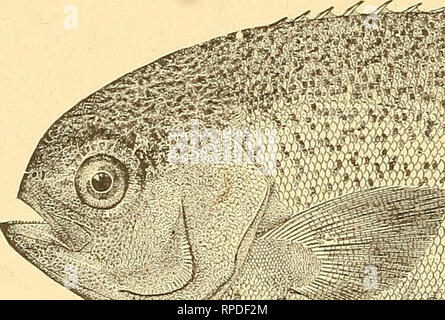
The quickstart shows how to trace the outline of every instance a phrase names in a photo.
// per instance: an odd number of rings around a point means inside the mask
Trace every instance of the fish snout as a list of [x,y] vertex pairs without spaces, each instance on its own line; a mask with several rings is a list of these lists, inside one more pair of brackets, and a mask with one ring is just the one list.
[[92,241],[92,237],[89,232],[82,227],[71,218],[73,212],[68,205],[63,205],[57,201],[49,194],[44,192],[43,188],[39,190],[40,194],[38,195],[32,191],[37,188],[31,188],[22,182],[21,188],[18,194],[18,199],[22,201],[35,211],[38,215],[44,219],[45,223],[49,225],[53,234],[60,244],[72,251],[80,251],[88,244]]

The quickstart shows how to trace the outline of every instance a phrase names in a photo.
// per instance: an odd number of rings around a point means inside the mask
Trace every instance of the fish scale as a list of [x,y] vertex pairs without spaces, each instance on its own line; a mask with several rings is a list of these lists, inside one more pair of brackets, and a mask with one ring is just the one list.
[[[426,186],[443,188],[445,184],[445,140],[444,136],[445,102],[445,28],[443,12],[431,13],[396,13],[386,12],[379,14],[378,30],[368,30],[363,26],[364,15],[294,22],[283,22],[268,29],[243,32],[243,36],[248,35],[249,42],[232,51],[242,55],[253,47],[258,54],[252,59],[241,59],[251,74],[259,74],[259,78],[246,81],[249,95],[245,97],[247,127],[278,128],[278,147],[277,166],[274,175],[280,198],[294,214],[319,203],[350,193],[370,188],[390,186]],[[381,294],[380,299],[412,299],[443,298],[444,259],[442,259],[444,226],[443,224],[426,257],[397,288]],[[331,43],[335,43],[337,50],[331,50]],[[440,258],[431,258],[438,254]],[[276,80],[271,84],[272,77]]]
[[[310,207],[352,192],[386,186],[418,186],[445,187],[445,140],[444,136],[445,88],[445,28],[443,12],[429,13],[418,12],[396,13],[386,11],[378,14],[378,29],[367,29],[364,24],[367,15],[353,14],[341,17],[330,16],[320,19],[283,20],[270,26],[241,31],[178,52],[127,76],[116,85],[135,89],[143,82],[148,81],[148,89],[145,96],[127,95],[136,100],[129,105],[136,114],[142,110],[133,108],[152,96],[181,96],[181,107],[173,105],[169,99],[158,100],[151,108],[166,109],[160,128],[184,126],[184,121],[198,119],[207,127],[227,128],[276,129],[278,151],[275,171],[272,176],[280,199],[294,215]],[[444,261],[433,261],[427,256],[398,287],[377,297],[388,299],[441,297]],[[443,225],[436,240],[428,252],[429,256],[442,251],[445,244]],[[109,87],[104,93],[120,103],[122,88]],[[144,120],[154,113],[152,109],[147,115],[141,113],[133,128],[144,127]],[[243,297],[261,296],[261,289],[252,288],[251,296]],[[154,71],[159,71],[156,77],[150,78]],[[176,88],[185,90],[179,94]],[[144,144],[152,143],[145,138]]]

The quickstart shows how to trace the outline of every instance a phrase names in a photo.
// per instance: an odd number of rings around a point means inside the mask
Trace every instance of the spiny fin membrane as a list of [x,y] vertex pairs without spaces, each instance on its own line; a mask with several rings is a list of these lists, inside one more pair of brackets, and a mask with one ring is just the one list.
[[[302,288],[289,288],[310,299],[355,299],[366,298],[381,290],[389,289],[406,276],[423,257],[432,240],[437,233],[445,214],[445,191],[431,188],[412,188],[393,187],[375,189],[359,192],[325,202],[290,219],[282,225],[264,234],[264,238],[277,239],[301,243],[311,250],[321,261],[321,271],[310,284]],[[376,273],[376,286],[366,288],[366,272],[373,269]]]

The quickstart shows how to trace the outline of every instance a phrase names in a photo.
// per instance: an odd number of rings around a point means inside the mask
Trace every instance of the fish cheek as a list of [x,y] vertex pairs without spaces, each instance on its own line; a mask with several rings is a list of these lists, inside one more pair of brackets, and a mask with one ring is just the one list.
[[[112,250],[107,249],[109,257],[106,263],[109,272],[112,276],[120,292],[140,296],[155,296],[169,293],[184,287],[192,277],[193,268],[191,252],[186,233],[181,207],[181,199],[174,189],[170,188],[166,181],[153,181],[148,189],[139,195],[138,201],[133,201],[124,208],[126,215],[122,214],[122,219],[116,222],[115,228],[118,232],[110,233],[111,238],[105,241],[113,246]],[[156,198],[153,198],[153,190],[156,190]]]

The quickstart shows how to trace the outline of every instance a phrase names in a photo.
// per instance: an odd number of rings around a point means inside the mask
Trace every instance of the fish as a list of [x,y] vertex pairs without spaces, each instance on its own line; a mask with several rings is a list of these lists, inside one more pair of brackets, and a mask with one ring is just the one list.
[[[42,221],[3,221],[0,228],[11,247],[50,278],[86,299],[234,299],[300,300],[313,299],[443,299],[445,294],[445,120],[445,8],[424,12],[416,5],[400,13],[388,10],[389,1],[369,14],[358,13],[362,0],[337,17],[331,8],[310,19],[307,12],[296,18],[286,18],[270,25],[241,30],[171,53],[117,79],[76,104],[51,125],[33,152],[20,185],[18,197],[41,216]],[[241,140],[229,133],[239,130]]]

